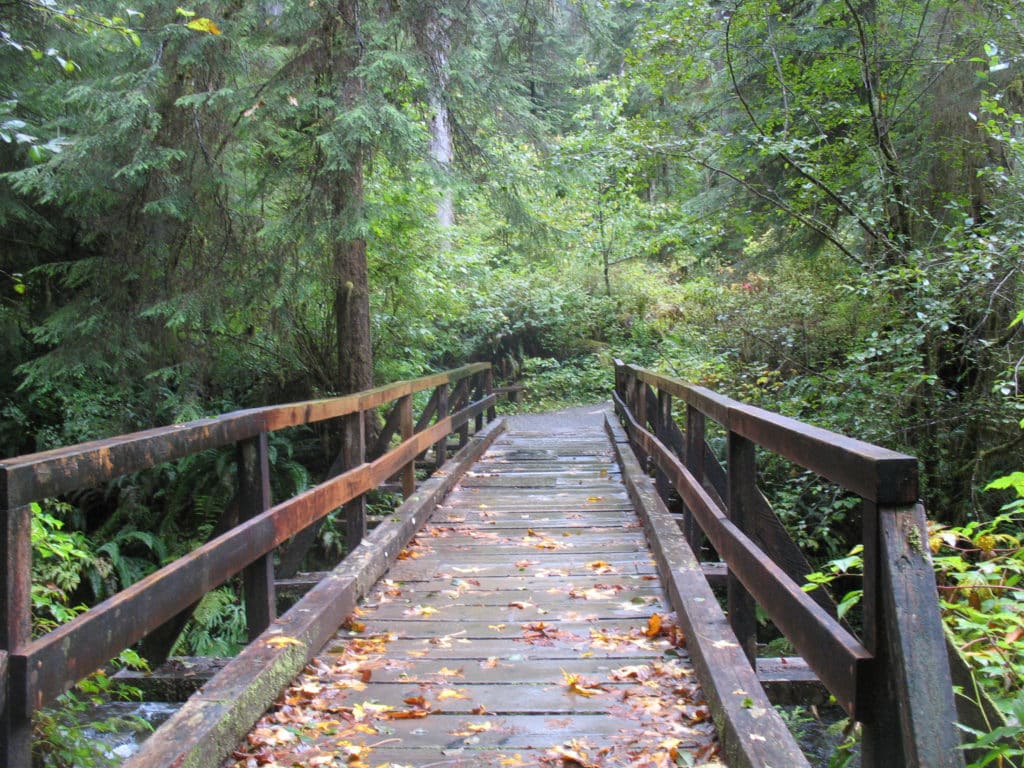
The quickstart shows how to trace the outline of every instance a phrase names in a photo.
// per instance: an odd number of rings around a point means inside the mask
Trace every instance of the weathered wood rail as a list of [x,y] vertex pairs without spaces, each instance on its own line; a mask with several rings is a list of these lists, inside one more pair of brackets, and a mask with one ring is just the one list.
[[[126,648],[140,643],[151,661],[165,657],[193,607],[208,591],[241,573],[251,643],[151,738],[128,766],[210,765],[235,747],[239,737],[329,639],[395,560],[458,478],[505,429],[493,412],[496,398],[488,365],[477,364],[340,398],[256,409],[0,462],[0,737],[0,765],[29,766],[32,714]],[[719,732],[723,755],[732,766],[807,765],[763,689],[764,663],[756,658],[755,605],[762,609],[845,710],[863,726],[862,760],[865,767],[962,766],[951,683],[917,489],[917,460],[739,403],[708,390],[616,361],[614,403],[623,425],[610,418],[606,426],[630,499],[640,517],[666,597],[675,609]],[[52,632],[31,637],[31,504],[205,450],[233,445],[237,447],[238,493],[213,540]],[[834,603],[823,590],[807,593],[800,588],[810,567],[757,486],[757,450],[778,455],[861,497],[864,557],[863,630],[858,634],[837,618]],[[273,430],[336,419],[343,447],[323,484],[271,506],[266,435]],[[344,508],[350,554],[284,616],[275,617],[274,576],[295,569],[318,521],[337,508]],[[389,518],[367,533],[363,494],[397,476],[407,500]],[[449,468],[415,488],[414,461],[430,450],[436,468],[448,458],[453,434],[460,448]],[[717,422],[728,436],[724,468],[706,441],[706,420]],[[385,408],[382,431],[369,446],[363,430],[368,411]],[[725,582],[727,613],[722,613],[708,578]],[[681,520],[665,505],[672,491],[684,502]],[[549,514],[585,517],[587,509],[564,510],[551,505]],[[674,410],[685,411],[685,431],[676,424]],[[414,417],[414,395],[421,392],[422,412]],[[711,548],[715,562],[698,561]]]
[[[743,651],[694,645],[689,648],[703,674],[705,688],[728,743],[730,723],[741,722],[749,701],[735,695],[735,679],[715,677],[724,664],[753,664],[756,644],[756,603],[793,645],[852,719],[863,724],[862,761],[866,768],[963,766],[946,648],[929,557],[923,507],[919,503],[916,459],[734,401],[704,388],[616,361],[615,405],[638,455],[655,470],[661,496],[674,489],[685,505],[682,525],[690,546],[676,556],[682,572],[706,539],[727,567],[728,619]],[[836,618],[831,605],[800,589],[810,569],[757,487],[757,449],[773,452],[861,497],[863,529],[863,632],[858,636]],[[724,470],[704,439],[707,419],[717,422],[728,434]],[[681,621],[699,621],[703,604],[681,599]],[[673,419],[673,397],[685,411],[685,432]],[[741,763],[750,763],[741,734],[733,734]]]
[[[344,506],[349,551],[358,553],[367,529],[363,494],[398,475],[406,498],[415,493],[414,461],[432,447],[437,467],[447,459],[450,435],[458,435],[460,447],[467,444],[471,422],[479,433],[486,419],[495,417],[490,366],[480,363],[343,397],[239,411],[217,417],[0,461],[0,657],[0,764],[14,768],[30,765],[33,713],[132,645],[148,639],[151,658],[165,657],[193,607],[205,594],[241,572],[250,639],[260,636],[275,619],[273,551],[335,510]],[[31,504],[203,451],[233,445],[238,447],[238,493],[215,538],[48,634],[33,639],[31,624]],[[324,483],[271,507],[267,443],[269,431],[337,419],[343,436],[341,452]],[[364,430],[366,412],[388,405],[392,408],[374,445],[368,447]],[[434,390],[418,420],[414,421],[414,394]],[[396,433],[400,442],[390,447]]]

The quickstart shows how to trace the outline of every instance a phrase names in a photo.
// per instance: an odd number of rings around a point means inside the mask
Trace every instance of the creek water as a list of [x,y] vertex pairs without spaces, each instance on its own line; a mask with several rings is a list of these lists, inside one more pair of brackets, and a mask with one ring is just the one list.
[[[118,726],[110,732],[86,727],[85,733],[88,737],[106,745],[107,758],[124,760],[134,754],[147,736],[174,713],[182,705],[178,703],[151,702],[108,702],[89,711],[87,716],[91,722],[118,721]],[[144,727],[136,722],[138,720],[148,723],[152,728]]]

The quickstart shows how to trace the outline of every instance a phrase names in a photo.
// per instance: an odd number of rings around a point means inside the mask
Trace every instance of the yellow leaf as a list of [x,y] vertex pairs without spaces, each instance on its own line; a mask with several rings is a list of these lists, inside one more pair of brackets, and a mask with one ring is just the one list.
[[215,23],[210,18],[200,17],[191,20],[185,24],[187,27],[195,31],[208,33],[214,35],[220,35],[221,32]]
[[447,688],[442,690],[436,695],[436,699],[439,701],[450,699],[469,699],[469,697],[463,693],[454,689]]
[[304,644],[299,640],[295,638],[281,635],[277,636],[273,636],[265,641],[267,644],[276,647],[280,647],[292,645],[297,646],[303,646]]
[[651,638],[657,637],[661,633],[662,625],[662,620],[660,614],[654,613],[650,618],[646,629],[644,633],[646,637]]
[[584,682],[577,674],[566,672],[563,668],[562,672],[565,683],[568,688],[569,692],[587,697],[598,695],[606,690],[598,685],[594,685]]

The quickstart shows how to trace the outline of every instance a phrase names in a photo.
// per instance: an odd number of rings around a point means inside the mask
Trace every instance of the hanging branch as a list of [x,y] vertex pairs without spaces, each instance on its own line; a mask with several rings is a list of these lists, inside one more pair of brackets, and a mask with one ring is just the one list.
[[[783,150],[777,148],[772,151],[799,175],[821,191],[842,211],[854,220],[857,225],[872,239],[884,243],[890,249],[893,245],[885,234],[879,231],[860,215],[836,192],[822,180],[802,167],[791,155]],[[754,128],[761,137],[769,139],[769,135],[763,128],[743,95],[733,64],[731,39],[732,13],[726,18],[725,35],[725,48],[726,64],[733,91]],[[770,201],[788,215],[795,215],[795,210],[778,199],[755,191],[758,196]],[[827,238],[838,246],[843,253],[852,258],[851,251],[839,243],[834,235]],[[803,223],[807,223],[806,217],[796,216]],[[864,266],[864,261],[854,258],[858,263]],[[719,169],[725,175],[735,178]],[[746,185],[748,189],[754,190],[750,185]],[[814,227],[820,232],[820,228]]]

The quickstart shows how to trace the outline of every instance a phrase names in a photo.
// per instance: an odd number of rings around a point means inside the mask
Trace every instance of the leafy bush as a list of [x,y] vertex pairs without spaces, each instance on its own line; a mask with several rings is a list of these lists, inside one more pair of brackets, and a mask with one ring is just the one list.
[[[55,705],[35,713],[34,730],[33,765],[48,768],[86,768],[116,764],[106,753],[106,745],[89,737],[86,731],[107,732],[123,728],[148,729],[148,724],[138,718],[120,718],[90,719],[91,712],[97,705],[113,700],[139,700],[139,689],[115,681],[105,670],[99,670],[79,682],[75,688],[59,697]],[[72,619],[86,609],[84,605],[71,603],[70,596],[90,571],[112,571],[112,563],[94,549],[88,538],[81,532],[63,530],[64,524],[59,515],[67,513],[67,505],[47,501],[46,505],[32,504],[33,585],[32,593],[34,634],[41,635]],[[113,665],[145,669],[145,662],[133,651],[125,650]]]
[[1017,497],[1003,507],[1001,514],[989,521],[974,521],[960,527],[932,525],[929,540],[934,559],[944,619],[981,687],[1010,719],[1018,721],[1014,735],[1022,749],[1013,755],[1024,758],[1024,718],[1024,617],[1024,472],[1015,472],[989,483],[988,489],[1013,489]]

